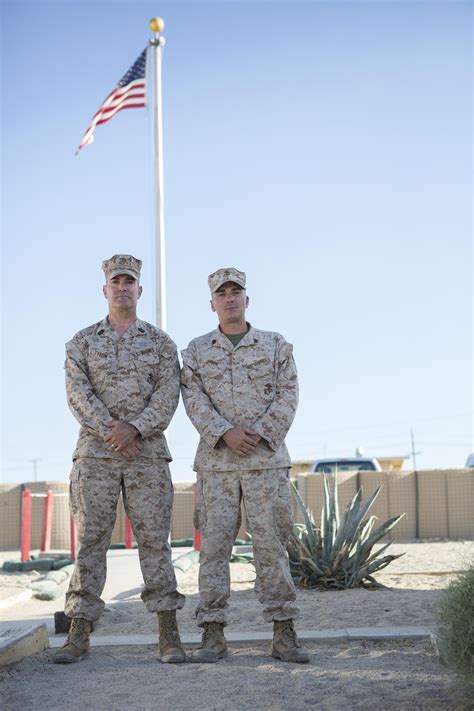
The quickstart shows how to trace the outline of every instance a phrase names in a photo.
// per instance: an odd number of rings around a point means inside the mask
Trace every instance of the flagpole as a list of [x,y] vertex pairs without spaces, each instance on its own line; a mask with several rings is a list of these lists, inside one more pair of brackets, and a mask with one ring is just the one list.
[[162,49],[165,44],[165,38],[160,35],[164,28],[164,22],[161,18],[157,17],[150,20],[149,27],[154,34],[154,38],[150,40],[150,45],[153,49],[154,63],[154,147],[155,169],[155,289],[156,325],[166,331],[166,292],[165,269],[165,240],[163,186],[163,148],[162,115],[161,70]]

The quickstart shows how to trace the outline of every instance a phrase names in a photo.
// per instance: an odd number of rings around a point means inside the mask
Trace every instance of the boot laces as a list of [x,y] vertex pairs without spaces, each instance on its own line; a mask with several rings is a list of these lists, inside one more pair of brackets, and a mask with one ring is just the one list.
[[300,645],[297,638],[296,631],[295,631],[291,620],[286,620],[282,626],[281,631],[282,637],[292,645],[290,646],[300,647]]
[[175,623],[171,620],[166,620],[162,624],[162,633],[163,637],[167,639],[171,643],[178,645],[180,645],[180,641],[179,632]]
[[218,631],[218,627],[215,627],[216,623],[207,623],[204,627],[202,638],[201,646],[205,647],[207,643],[215,636]]
[[90,629],[90,622],[83,618],[75,618],[72,623],[70,632],[73,637],[77,637],[88,636]]

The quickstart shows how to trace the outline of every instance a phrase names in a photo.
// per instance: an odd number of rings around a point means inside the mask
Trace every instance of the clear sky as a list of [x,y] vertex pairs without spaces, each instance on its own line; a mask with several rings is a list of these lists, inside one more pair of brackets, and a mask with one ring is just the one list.
[[[472,3],[460,1],[284,2],[149,2],[145,0],[2,0],[2,18],[2,417],[1,482],[31,481],[35,458],[40,479],[67,479],[78,426],[67,407],[64,392],[64,344],[77,331],[106,316],[101,262],[115,253],[131,253],[144,260],[139,316],[154,322],[152,110],[125,110],[95,132],[95,142],[76,157],[74,152],[93,114],[149,41],[148,19],[158,14],[164,18],[163,102],[168,331],[181,350],[192,338],[216,327],[210,307],[206,275],[224,265],[247,271],[250,321],[257,327],[281,332],[293,344],[301,382],[300,408],[287,440],[293,459],[352,455],[359,445],[371,456],[410,453],[410,428],[414,430],[418,468],[463,467],[472,445],[472,321],[471,306],[472,164],[471,53]],[[190,481],[197,436],[180,405],[169,431],[175,481]]]

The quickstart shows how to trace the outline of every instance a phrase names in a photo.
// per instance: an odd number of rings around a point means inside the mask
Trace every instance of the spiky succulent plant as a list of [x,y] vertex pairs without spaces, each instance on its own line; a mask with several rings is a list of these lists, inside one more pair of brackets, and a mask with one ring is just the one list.
[[384,568],[401,555],[382,555],[389,546],[391,541],[372,554],[373,545],[392,529],[405,514],[395,516],[374,529],[376,516],[366,517],[382,486],[377,488],[364,504],[362,500],[362,489],[358,490],[340,519],[337,494],[337,480],[335,476],[333,486],[329,487],[328,480],[324,476],[324,504],[321,516],[321,527],[317,528],[311,514],[306,508],[296,487],[292,482],[292,489],[297,505],[303,516],[304,524],[295,524],[287,548],[289,556],[291,573],[296,584],[302,587],[325,589],[344,589],[360,587],[381,587],[373,577],[374,573]]

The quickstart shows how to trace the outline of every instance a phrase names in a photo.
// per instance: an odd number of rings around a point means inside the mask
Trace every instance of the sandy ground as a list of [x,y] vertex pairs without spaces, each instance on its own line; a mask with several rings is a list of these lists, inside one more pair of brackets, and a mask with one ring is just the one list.
[[[428,641],[406,642],[308,643],[311,665],[288,665],[268,657],[268,643],[231,644],[232,656],[214,665],[188,665],[172,667],[157,663],[157,646],[139,646],[94,648],[90,659],[71,667],[51,664],[52,651],[48,650],[1,671],[3,708],[12,709],[28,708],[78,709],[86,704],[98,709],[279,709],[305,709],[312,706],[322,709],[365,708],[370,702],[381,709],[469,709],[474,707],[458,690],[454,677],[440,663]],[[393,544],[390,552],[406,554],[392,564],[376,580],[388,587],[378,590],[357,590],[334,592],[300,591],[298,597],[302,613],[297,627],[302,630],[324,630],[351,627],[415,626],[434,628],[436,605],[442,591],[457,572],[474,560],[474,542],[430,541]],[[107,602],[106,611],[96,626],[96,635],[153,634],[156,629],[156,618],[145,610],[136,587]],[[254,570],[250,564],[232,564],[232,594],[228,631],[270,631],[270,626],[264,622],[253,590]],[[179,576],[179,589],[188,596],[185,608],[178,614],[181,634],[196,633],[194,610],[197,597],[197,564]],[[49,603],[29,599],[3,613],[12,621],[26,616],[40,618],[62,608],[60,599]],[[32,576],[23,574],[23,584]]]
[[[380,626],[413,626],[430,627],[434,625],[435,608],[440,592],[453,577],[453,572],[461,570],[474,560],[474,542],[432,542],[428,543],[394,544],[390,550],[393,554],[406,553],[394,562],[376,579],[390,589],[374,590],[363,589],[332,592],[321,592],[309,590],[299,590],[298,601],[301,611],[301,618],[298,622],[298,628],[320,630],[351,627]],[[263,619],[260,607],[253,591],[255,572],[251,564],[231,564],[232,593],[229,616],[229,630],[258,631],[269,630],[270,626]],[[105,613],[97,625],[97,634],[126,634],[133,631],[150,633],[150,617],[136,593],[127,601],[123,600],[108,605]],[[186,607],[180,612],[180,628],[184,632],[196,632],[194,613],[197,601],[197,584],[198,566],[194,566],[185,574],[179,577],[179,588],[187,597]]]
[[[335,592],[304,590],[298,591],[298,603],[301,609],[301,617],[297,624],[300,629],[322,630],[351,627],[411,626],[434,627],[436,604],[442,589],[446,587],[456,572],[466,568],[474,559],[474,542],[431,541],[429,542],[396,543],[388,550],[394,554],[405,553],[402,557],[392,562],[376,579],[387,588],[374,590],[362,589]],[[124,579],[123,591],[112,599],[108,599],[105,612],[96,625],[97,635],[151,634],[156,630],[156,618],[147,611],[140,598],[140,588],[128,586]],[[233,563],[231,567],[232,589],[229,617],[229,631],[270,631],[270,625],[263,620],[260,606],[253,591],[255,571],[251,564]],[[178,613],[181,633],[197,633],[194,615],[197,600],[198,565],[193,565],[187,572],[178,574],[179,588],[187,597],[185,608]],[[62,608],[63,599],[49,602],[32,599],[3,611],[4,619],[14,621],[26,617],[42,620]],[[24,585],[39,573],[0,575],[0,585]]]
[[307,645],[312,656],[310,665],[289,665],[272,659],[263,644],[234,645],[230,656],[214,665],[163,665],[158,662],[156,648],[149,646],[134,646],[96,649],[90,659],[75,665],[52,665],[50,650],[26,659],[2,672],[2,708],[9,711],[24,709],[39,709],[81,711],[85,708],[102,711],[179,711],[186,709],[197,711],[237,711],[251,709],[274,711],[365,709],[370,705],[384,711],[398,709],[435,711],[439,709],[466,711],[472,707],[466,694],[455,687],[451,676],[439,663],[427,642],[398,642],[394,643],[353,642],[345,644]]

